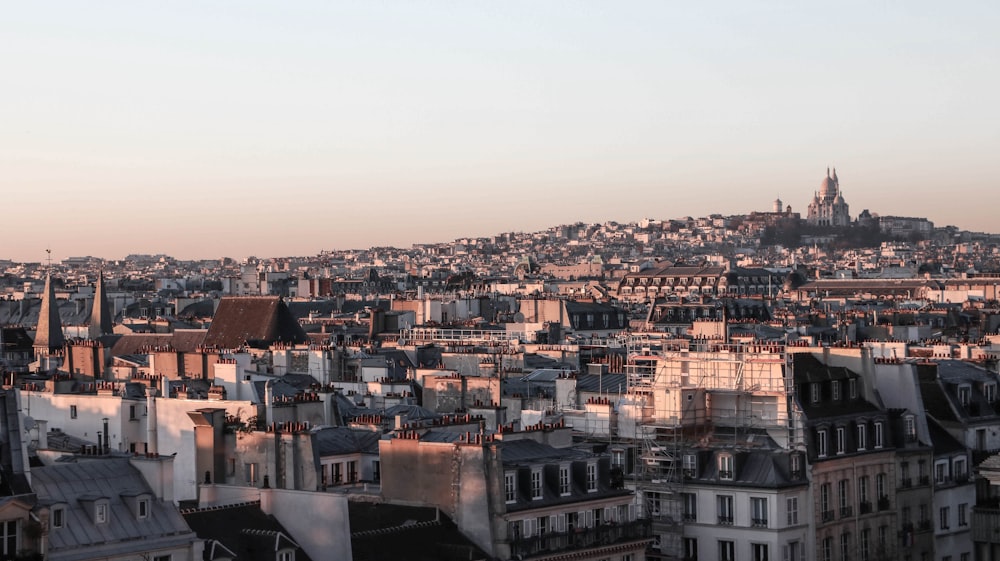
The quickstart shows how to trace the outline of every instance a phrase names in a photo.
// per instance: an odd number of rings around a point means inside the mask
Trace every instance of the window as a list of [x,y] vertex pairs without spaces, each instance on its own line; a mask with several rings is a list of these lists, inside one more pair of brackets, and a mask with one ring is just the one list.
[[353,483],[357,481],[358,477],[357,468],[357,461],[351,461],[347,462],[348,476],[348,481]]
[[560,466],[559,471],[559,490],[561,496],[565,496],[570,494],[570,472],[568,466]]
[[884,550],[888,544],[888,527],[885,525],[880,525],[878,529],[878,547]]
[[129,419],[131,420],[135,420],[137,419],[136,412],[136,406],[134,405],[130,405],[129,408]]
[[880,502],[884,500],[888,500],[888,496],[886,488],[886,484],[887,478],[885,473],[880,473],[876,475],[875,481],[876,493],[877,498]]
[[822,561],[832,561],[833,542],[833,538],[827,537],[822,540],[821,549]]
[[862,561],[869,561],[870,557],[870,528],[866,528],[861,531],[860,552]]
[[818,403],[820,400],[820,384],[816,383],[810,384],[811,402],[814,403]]
[[734,509],[733,496],[729,495],[721,495],[717,497],[718,523],[721,525],[732,525],[734,520]]
[[831,381],[831,397],[833,401],[840,401],[840,385],[839,381]]
[[751,524],[755,527],[768,527],[768,516],[767,499],[760,497],[751,497],[750,501],[751,511]]
[[790,474],[793,479],[802,478],[802,456],[799,454],[792,454],[790,457]]
[[857,398],[857,381],[854,377],[848,380],[849,394],[849,398],[853,400]]
[[542,474],[540,468],[532,470],[530,475],[531,487],[531,496],[533,500],[538,500],[543,497],[542,490]]
[[805,559],[805,545],[803,542],[797,541],[791,541],[787,544],[783,546],[783,557],[784,561],[799,561]]
[[913,415],[904,415],[904,432],[905,436],[908,441],[912,441],[916,439],[916,430],[915,419]]
[[257,463],[245,463],[245,481],[249,484],[255,484],[257,481]]
[[874,442],[873,444],[875,449],[881,449],[883,446],[883,426],[882,422],[874,422]]
[[100,502],[95,504],[94,518],[95,524],[102,524],[107,522],[108,506],[106,503]]
[[277,561],[295,561],[295,550],[286,550],[278,552]]
[[866,449],[867,445],[867,425],[864,423],[859,423],[856,425],[857,433],[857,450],[862,451]]
[[971,392],[971,388],[967,385],[963,385],[958,388],[958,395],[960,403],[964,406],[968,406],[970,402]]
[[516,502],[516,473],[507,472],[505,475],[505,502],[509,504],[511,503]]
[[752,561],[768,561],[768,545],[759,543],[752,543],[751,545]]
[[950,507],[941,507],[939,511],[939,521],[941,530],[948,530],[950,526],[949,522],[950,514]]
[[850,545],[851,543],[851,537],[849,532],[843,532],[840,536],[840,559],[845,561],[850,559],[850,555],[851,549]]
[[831,487],[830,483],[823,483],[820,488],[820,503],[823,520],[826,521],[832,519],[831,496]]
[[52,528],[63,528],[65,521],[65,512],[62,507],[52,508],[50,521]]
[[146,518],[149,513],[149,499],[139,499],[137,503],[137,518]]
[[958,513],[958,526],[963,527],[968,525],[968,503],[962,503],[958,505],[957,515]]
[[790,497],[786,499],[787,526],[793,526],[798,525],[798,501],[797,497]]
[[841,517],[851,516],[851,511],[849,497],[849,480],[843,479],[838,482],[838,491],[840,512]]
[[682,516],[684,521],[693,522],[697,520],[697,495],[693,493],[681,493],[682,509]]
[[718,542],[719,556],[719,561],[735,561],[735,542],[728,540],[721,540]]
[[871,512],[871,505],[868,490],[868,477],[864,476],[858,478],[857,486],[857,490],[859,505],[862,514],[869,512]]
[[683,538],[683,551],[685,559],[696,560],[698,559],[698,542],[696,538]]
[[18,522],[14,520],[0,523],[0,530],[3,546],[3,552],[4,558],[8,558],[12,559],[19,553],[18,540]]
[[733,471],[733,456],[726,454],[719,455],[719,478],[723,480],[732,480],[734,476]]
[[597,492],[597,465],[592,463],[588,463],[586,468],[587,484],[587,492]]
[[844,454],[846,450],[846,431],[845,427],[836,427],[836,454]]
[[947,467],[948,469],[947,461],[935,463],[934,469],[935,477],[935,483],[943,483],[948,480]]
[[991,382],[983,384],[983,391],[985,398],[988,402],[992,403],[996,401],[997,389],[997,385]]
[[953,469],[953,476],[956,481],[963,482],[966,480],[967,476],[966,466],[966,462],[965,458],[958,458],[954,460]]
[[[172,556],[168,554],[166,555],[161,555],[153,557],[153,561],[171,561]],[[292,557],[288,558],[281,558],[279,553],[279,561],[294,561],[294,552],[291,552]],[[283,553],[288,553],[287,551]]]
[[827,456],[828,452],[827,433],[825,429],[818,429],[817,432],[817,453],[818,457],[822,458]]
[[689,478],[694,477],[697,473],[697,456],[694,454],[684,454],[682,461],[682,476]]
[[909,466],[909,462],[901,462],[900,467],[900,486],[905,488],[910,487],[912,483],[912,479],[910,473]]
[[70,418],[72,419],[76,419],[77,417],[77,406],[75,405],[71,405],[70,408]]

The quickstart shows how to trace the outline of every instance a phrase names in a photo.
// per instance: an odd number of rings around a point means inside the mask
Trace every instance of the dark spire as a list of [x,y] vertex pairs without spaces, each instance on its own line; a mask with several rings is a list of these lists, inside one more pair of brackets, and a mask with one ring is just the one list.
[[61,322],[55,296],[54,288],[51,282],[51,276],[47,273],[44,293],[42,299],[41,306],[34,343],[35,348],[47,354],[50,351],[64,347],[65,340],[63,336]]
[[105,335],[109,335],[113,333],[113,325],[111,309],[104,286],[103,277],[103,270],[100,271],[95,288],[95,292],[89,325],[89,335],[90,339],[95,340]]

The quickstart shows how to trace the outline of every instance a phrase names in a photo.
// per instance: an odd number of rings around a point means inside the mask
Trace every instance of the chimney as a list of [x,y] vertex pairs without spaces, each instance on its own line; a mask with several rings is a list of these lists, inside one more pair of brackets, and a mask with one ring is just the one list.
[[151,454],[158,454],[157,418],[156,407],[156,389],[148,386],[146,389],[147,413],[147,452]]

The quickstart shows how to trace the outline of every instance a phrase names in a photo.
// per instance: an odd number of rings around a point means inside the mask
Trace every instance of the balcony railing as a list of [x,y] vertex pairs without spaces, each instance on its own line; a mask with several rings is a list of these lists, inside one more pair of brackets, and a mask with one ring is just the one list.
[[726,480],[732,480],[733,476],[733,472],[729,470],[724,470],[726,471],[718,471],[719,479]]
[[872,503],[869,501],[862,501],[859,505],[859,510],[860,514],[868,514],[872,512]]
[[511,540],[511,556],[525,558],[532,556],[572,550],[576,550],[600,546],[648,539],[652,539],[652,525],[650,519],[639,519],[631,522],[614,524],[603,524],[594,528],[579,528],[574,531],[557,533],[550,532],[543,535]]
[[719,515],[718,518],[718,524],[721,525],[729,525],[729,526],[733,525],[733,517],[731,516],[727,516]]
[[900,481],[900,488],[908,488],[912,486],[912,479],[910,478],[902,478]]
[[918,521],[918,531],[923,532],[930,531],[932,527],[931,523],[932,522],[928,519]]
[[688,512],[684,512],[682,515],[682,520],[685,522],[692,522],[696,521],[696,517],[697,518],[695,513]]
[[752,527],[765,528],[768,526],[768,522],[767,518],[752,518],[751,523]]
[[971,531],[972,539],[976,542],[982,542],[992,544],[1000,544],[1000,509],[995,506],[991,507],[985,507],[978,505],[973,508],[971,524]]
[[822,514],[822,521],[825,522],[829,522],[834,520],[835,518],[835,512],[831,510],[829,511],[823,511]]
[[890,509],[891,504],[888,496],[883,496],[878,498],[878,510],[882,511]]
[[929,485],[930,481],[930,480],[929,476],[925,475],[919,477],[919,485],[924,486]]
[[853,510],[851,506],[842,506],[840,509],[840,517],[843,518],[851,517],[853,514]]

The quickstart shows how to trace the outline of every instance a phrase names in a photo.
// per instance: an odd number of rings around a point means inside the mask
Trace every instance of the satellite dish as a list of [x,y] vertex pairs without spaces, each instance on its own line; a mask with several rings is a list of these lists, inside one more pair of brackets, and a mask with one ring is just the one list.
[[518,312],[514,314],[513,319],[515,323],[522,323],[525,321],[525,317],[523,313],[519,312]]
[[33,418],[29,416],[25,416],[23,422],[24,429],[28,431],[32,430],[37,427],[37,423]]

